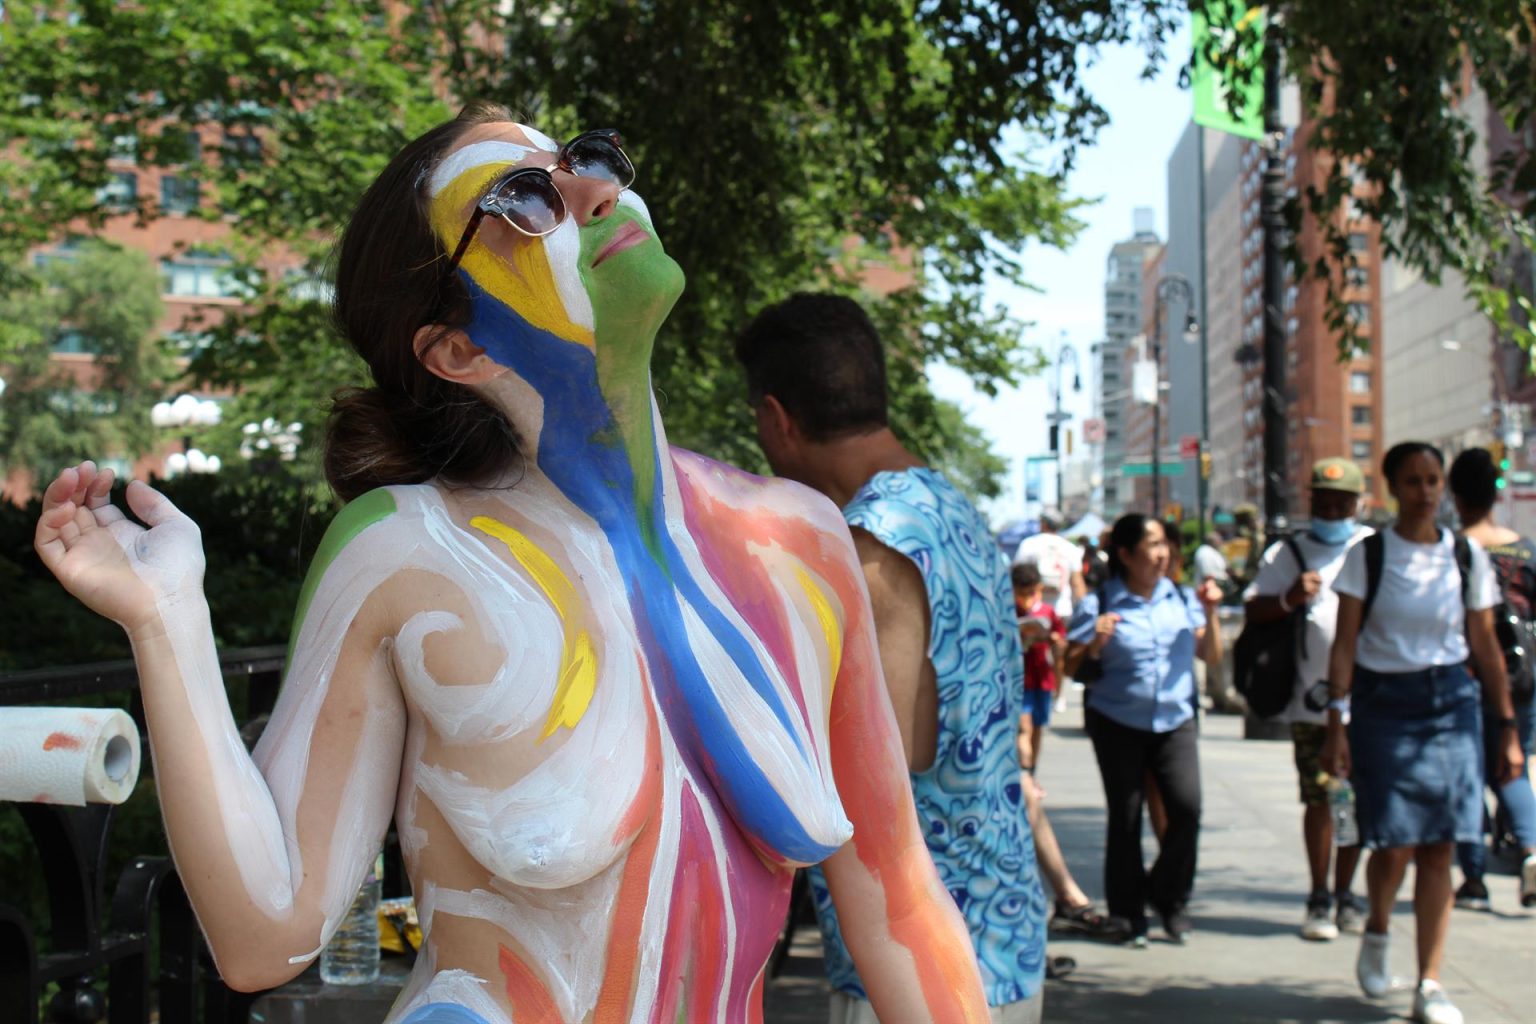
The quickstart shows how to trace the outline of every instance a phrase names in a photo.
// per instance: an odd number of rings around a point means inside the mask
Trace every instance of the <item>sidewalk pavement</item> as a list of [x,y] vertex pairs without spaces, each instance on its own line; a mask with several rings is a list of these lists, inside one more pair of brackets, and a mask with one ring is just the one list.
[[[1359,938],[1346,935],[1331,943],[1307,943],[1298,936],[1308,884],[1300,837],[1300,813],[1290,743],[1242,739],[1242,719],[1232,716],[1206,715],[1201,748],[1204,807],[1199,870],[1191,913],[1197,931],[1183,948],[1167,942],[1154,920],[1150,948],[1140,950],[1079,940],[1053,941],[1051,953],[1076,957],[1079,966],[1071,978],[1047,986],[1045,1019],[1076,1024],[1167,1022],[1186,1024],[1332,1024],[1381,1024],[1408,1018],[1411,987],[1376,1002],[1363,997],[1353,977]],[[1536,1021],[1536,914],[1519,907],[1515,877],[1489,875],[1494,913],[1453,912],[1443,977],[1445,987],[1471,1024],[1515,1024]],[[1102,906],[1103,797],[1090,743],[1082,730],[1078,694],[1070,711],[1056,717],[1043,744],[1040,778],[1047,792],[1047,810],[1077,881]],[[813,927],[801,931],[785,972],[767,987],[766,1024],[824,1024],[827,1018],[818,939]],[[1411,869],[1392,922],[1391,964],[1411,984],[1415,972]],[[1156,845],[1149,831],[1143,845],[1150,859]],[[1363,895],[1363,864],[1354,890]]]

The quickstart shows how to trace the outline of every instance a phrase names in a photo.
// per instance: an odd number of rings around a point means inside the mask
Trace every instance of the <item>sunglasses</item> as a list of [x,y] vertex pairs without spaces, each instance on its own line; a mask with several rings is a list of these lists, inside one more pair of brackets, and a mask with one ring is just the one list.
[[622,148],[622,138],[617,130],[602,129],[584,132],[562,146],[554,163],[547,168],[521,167],[496,180],[480,200],[463,233],[448,265],[450,271],[456,268],[486,215],[500,218],[515,230],[528,237],[543,237],[555,231],[565,219],[569,210],[550,172],[558,168],[576,176],[610,182],[624,189],[633,183],[635,175],[633,164]]

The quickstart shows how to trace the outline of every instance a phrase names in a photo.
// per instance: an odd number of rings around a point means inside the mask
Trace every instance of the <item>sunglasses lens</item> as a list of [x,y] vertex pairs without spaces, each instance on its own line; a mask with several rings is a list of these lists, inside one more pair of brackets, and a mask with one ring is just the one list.
[[635,172],[632,164],[625,153],[611,138],[600,135],[590,135],[574,141],[564,150],[570,171],[578,176],[598,179],[611,182],[625,188],[633,183]]
[[510,178],[497,188],[492,197],[503,215],[515,226],[529,235],[540,236],[551,233],[564,219],[566,210],[563,199],[549,176],[544,173],[522,173]]

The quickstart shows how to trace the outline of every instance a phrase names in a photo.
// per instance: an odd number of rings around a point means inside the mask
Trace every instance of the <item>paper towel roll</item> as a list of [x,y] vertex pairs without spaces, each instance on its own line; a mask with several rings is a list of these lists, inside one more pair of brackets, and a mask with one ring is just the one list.
[[140,748],[137,728],[131,717],[120,709],[0,707],[0,800],[81,806],[87,803],[122,803],[134,790],[140,767]]

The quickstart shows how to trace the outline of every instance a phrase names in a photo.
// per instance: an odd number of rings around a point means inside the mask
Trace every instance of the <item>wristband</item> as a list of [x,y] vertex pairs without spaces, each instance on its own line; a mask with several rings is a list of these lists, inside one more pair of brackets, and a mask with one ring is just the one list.
[[1351,698],[1346,694],[1345,696],[1331,699],[1328,701],[1327,708],[1331,710],[1336,710],[1342,715],[1349,714],[1351,709]]
[[1512,729],[1518,731],[1518,720],[1513,717],[1508,717],[1500,720],[1499,724],[1502,729]]
[[1026,774],[1033,776],[1035,773],[1035,765],[1021,765],[1021,770]]

